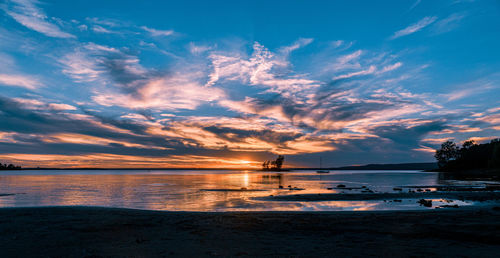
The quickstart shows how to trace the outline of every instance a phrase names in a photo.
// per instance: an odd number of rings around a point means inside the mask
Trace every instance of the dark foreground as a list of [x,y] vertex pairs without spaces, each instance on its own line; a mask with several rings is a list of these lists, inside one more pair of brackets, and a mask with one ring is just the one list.
[[59,208],[0,208],[0,257],[123,257],[210,256],[392,256],[400,257],[413,256],[445,256],[496,257],[500,252],[500,208],[466,209],[462,208],[445,210],[386,212],[319,212],[313,213],[271,212],[220,213],[165,212],[87,207],[63,207]]

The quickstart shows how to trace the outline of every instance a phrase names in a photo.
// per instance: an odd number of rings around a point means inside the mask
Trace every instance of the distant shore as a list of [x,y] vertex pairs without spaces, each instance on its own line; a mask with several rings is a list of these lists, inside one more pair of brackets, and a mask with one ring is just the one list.
[[482,257],[495,257],[500,251],[500,207],[447,209],[420,211],[340,212],[231,212],[223,213],[167,212],[91,207],[47,207],[43,208],[0,208],[0,257],[155,257],[178,256],[204,257],[215,256],[290,256],[302,257],[323,256],[382,256],[405,257],[409,256],[452,257],[459,256]]
[[357,165],[337,167],[321,168],[309,167],[286,167],[280,170],[271,170],[273,169],[264,170],[261,168],[236,168],[238,167],[230,168],[200,168],[196,167],[190,168],[177,168],[173,167],[163,168],[98,168],[100,167],[93,168],[89,167],[73,168],[59,168],[27,167],[23,167],[19,169],[11,169],[14,170],[246,170],[251,171],[274,172],[285,172],[297,170],[299,171],[302,170],[430,170],[437,169],[437,164],[434,162],[428,162],[426,163],[407,163],[385,164],[377,164]]

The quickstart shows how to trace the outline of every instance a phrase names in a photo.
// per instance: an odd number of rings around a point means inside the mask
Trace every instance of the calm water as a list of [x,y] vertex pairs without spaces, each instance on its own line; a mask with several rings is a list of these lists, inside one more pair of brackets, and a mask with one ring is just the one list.
[[[318,174],[313,171],[304,171],[280,173],[272,172],[238,171],[166,171],[122,170],[80,171],[76,170],[66,171],[32,170],[34,171],[5,171],[0,173],[0,194],[14,194],[0,197],[0,207],[56,206],[63,205],[73,205],[118,207],[157,210],[186,211],[236,211],[259,210],[296,210],[300,211],[323,210],[371,210],[394,209],[423,209],[413,200],[404,200],[400,202],[366,201],[283,202],[254,200],[252,197],[275,195],[314,193],[357,192],[362,190],[327,190],[342,183],[348,187],[358,187],[365,186],[376,192],[393,192],[394,186],[422,185],[463,184],[463,182],[440,180],[437,173],[410,171],[333,171],[329,174]],[[471,204],[454,200],[453,204],[466,205]],[[289,190],[288,186],[300,188],[305,190]],[[227,191],[230,190],[240,190],[244,188],[257,191]],[[440,203],[441,199],[433,202]]]

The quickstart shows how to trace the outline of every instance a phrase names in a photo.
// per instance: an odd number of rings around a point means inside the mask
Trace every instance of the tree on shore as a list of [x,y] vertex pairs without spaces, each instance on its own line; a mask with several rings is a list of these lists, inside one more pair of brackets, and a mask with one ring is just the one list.
[[268,171],[280,171],[282,168],[284,161],[284,156],[280,154],[276,160],[269,160],[265,161],[262,165],[263,166],[263,170]]
[[20,170],[21,168],[20,166],[16,166],[12,164],[4,164],[0,163],[0,170]]
[[442,144],[440,149],[436,150],[436,152],[434,156],[438,162],[438,166],[441,168],[447,165],[449,162],[458,158],[460,150],[459,148],[454,142],[450,141],[447,141]]
[[438,163],[440,170],[447,171],[469,170],[474,169],[485,169],[500,170],[500,139],[494,139],[490,143],[480,144],[476,144],[474,141],[470,140],[464,142],[461,147],[457,146],[453,141],[447,141],[442,144],[440,149],[436,150],[435,157]]

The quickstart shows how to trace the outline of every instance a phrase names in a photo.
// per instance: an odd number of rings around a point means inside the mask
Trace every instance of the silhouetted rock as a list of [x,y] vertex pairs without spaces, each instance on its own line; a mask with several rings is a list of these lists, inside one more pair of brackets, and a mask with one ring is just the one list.
[[419,199],[421,200],[418,201],[419,204],[424,206],[427,207],[432,207],[432,200]]

